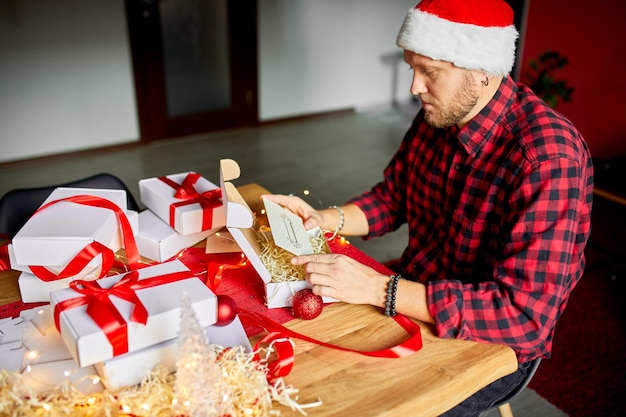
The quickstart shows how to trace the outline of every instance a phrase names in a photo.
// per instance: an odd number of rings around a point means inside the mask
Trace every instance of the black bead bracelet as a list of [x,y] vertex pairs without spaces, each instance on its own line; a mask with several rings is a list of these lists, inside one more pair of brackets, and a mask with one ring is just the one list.
[[396,308],[396,297],[398,282],[401,277],[398,273],[390,276],[390,278],[387,284],[385,304],[385,315],[389,317],[394,317],[397,315]]

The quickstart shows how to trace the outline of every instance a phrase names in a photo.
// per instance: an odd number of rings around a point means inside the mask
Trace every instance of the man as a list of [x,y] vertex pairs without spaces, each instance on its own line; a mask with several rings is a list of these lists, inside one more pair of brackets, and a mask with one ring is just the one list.
[[344,205],[317,211],[298,198],[276,195],[269,197],[303,217],[307,228],[315,226],[368,238],[396,230],[402,223],[409,223],[409,242],[392,277],[385,276],[345,256],[335,254],[294,257],[293,263],[306,265],[307,277],[315,293],[347,302],[369,304],[384,308],[387,315],[403,314],[435,325],[438,336],[506,344],[515,350],[519,363],[518,371],[490,385],[446,414],[468,416],[487,410],[521,383],[533,361],[550,355],[555,324],[565,308],[569,294],[582,275],[585,263],[583,251],[589,235],[593,182],[592,161],[583,138],[567,119],[550,108],[523,84],[516,84],[508,74],[513,66],[516,35],[511,9],[503,0],[424,0],[408,12],[397,39],[397,45],[404,49],[404,59],[414,73],[410,92],[421,99],[422,107],[394,157],[384,171],[384,180]]

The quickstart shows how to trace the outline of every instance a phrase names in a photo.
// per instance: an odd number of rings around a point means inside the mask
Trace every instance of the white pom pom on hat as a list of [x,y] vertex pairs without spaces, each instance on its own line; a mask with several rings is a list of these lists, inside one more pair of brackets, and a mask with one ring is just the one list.
[[513,10],[504,0],[422,0],[413,8],[408,11],[396,40],[396,45],[402,48],[435,60],[448,61],[461,68],[483,71],[495,75],[506,75],[511,71],[515,60],[515,44],[518,34],[513,22]]

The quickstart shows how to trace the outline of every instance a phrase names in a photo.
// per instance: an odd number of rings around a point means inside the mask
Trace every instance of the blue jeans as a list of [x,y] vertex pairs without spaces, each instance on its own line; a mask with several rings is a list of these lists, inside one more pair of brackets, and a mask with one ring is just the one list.
[[468,398],[452,409],[441,415],[441,417],[465,417],[478,416],[483,412],[492,408],[514,390],[525,382],[528,371],[534,361],[529,361],[523,364],[520,364],[517,371],[513,373],[495,381]]

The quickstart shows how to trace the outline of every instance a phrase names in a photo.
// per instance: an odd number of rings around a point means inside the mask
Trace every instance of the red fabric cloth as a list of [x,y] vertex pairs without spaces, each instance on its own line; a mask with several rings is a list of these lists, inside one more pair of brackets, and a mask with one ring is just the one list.
[[9,318],[14,318],[18,317],[21,311],[30,309],[45,305],[50,303],[41,302],[39,303],[24,303],[20,301],[10,303],[0,306],[0,319]]

